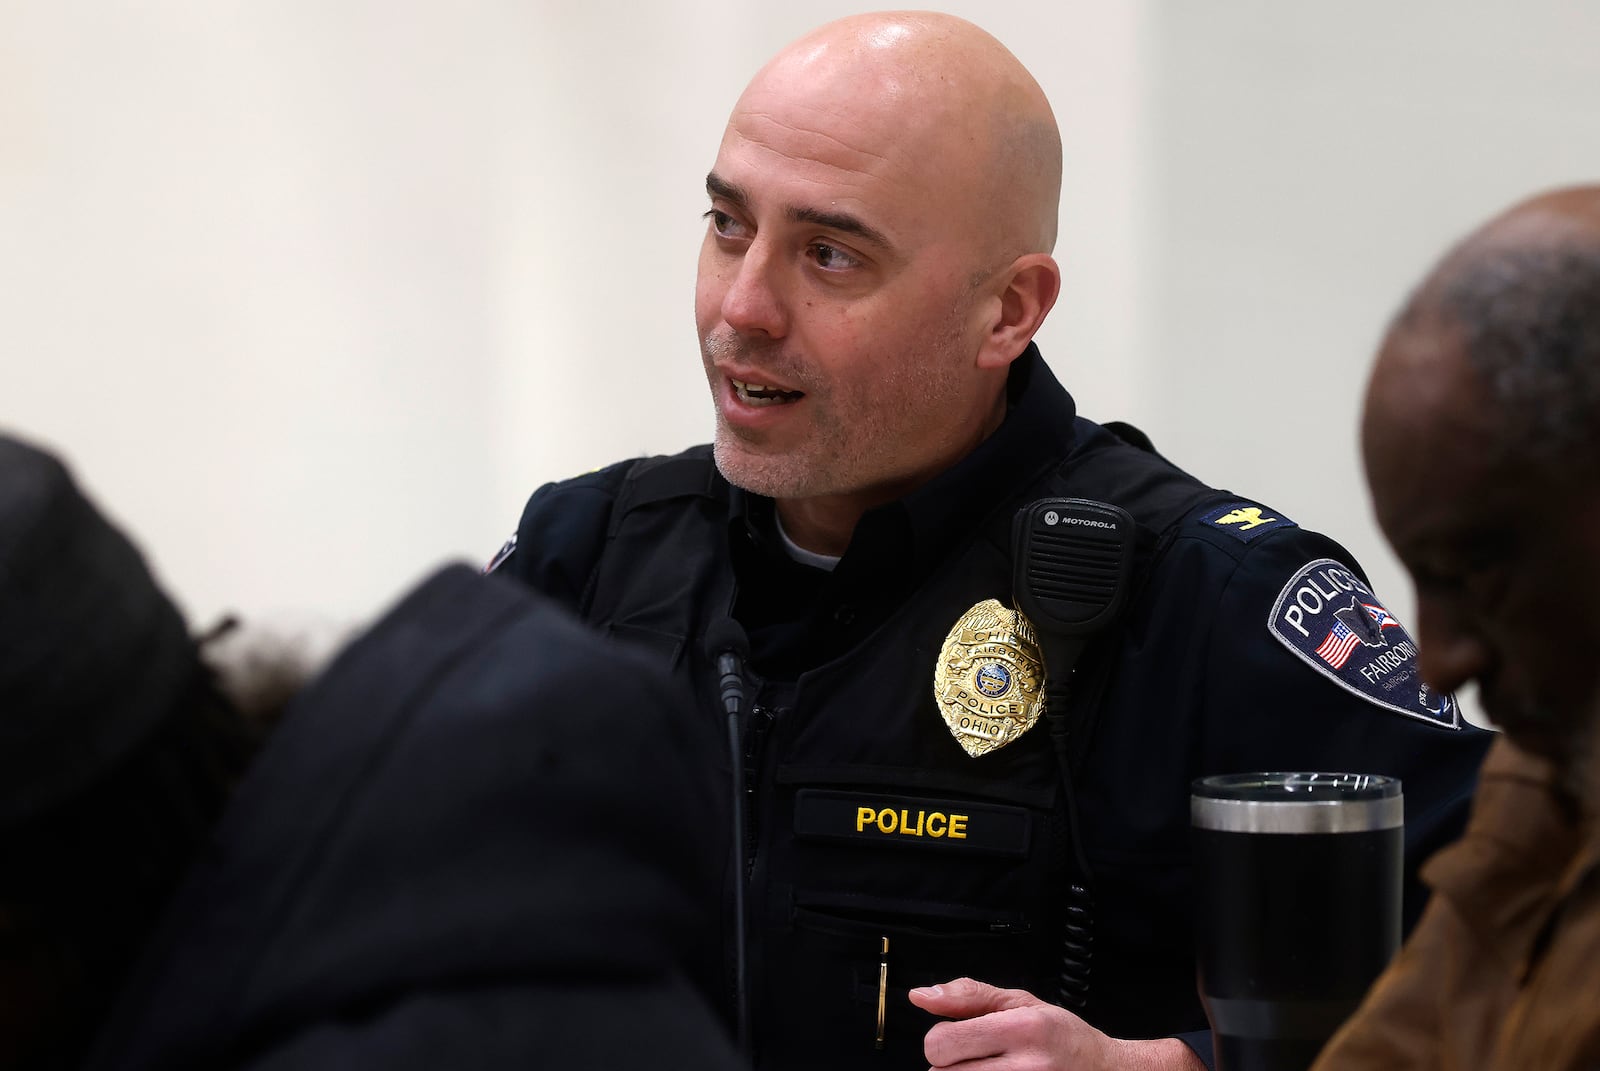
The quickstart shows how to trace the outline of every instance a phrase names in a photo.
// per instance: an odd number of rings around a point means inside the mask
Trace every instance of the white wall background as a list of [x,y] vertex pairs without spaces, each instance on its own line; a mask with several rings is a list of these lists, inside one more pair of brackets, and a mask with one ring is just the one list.
[[[0,425],[61,448],[108,509],[136,533],[197,623],[229,607],[256,616],[362,617],[442,557],[485,558],[507,534],[532,487],[633,453],[670,451],[708,436],[711,419],[692,329],[691,298],[705,175],[737,91],[770,53],[810,26],[863,5],[458,0],[452,3],[0,0]],[[1540,187],[1600,177],[1600,5],[1562,0],[1294,3],[1278,0],[960,0],[945,7],[990,28],[1035,72],[1056,106],[1067,148],[1061,244],[1067,286],[1040,343],[1089,416],[1133,419],[1196,475],[1254,496],[1347,542],[1400,608],[1410,595],[1370,522],[1354,447],[1359,390],[1375,339],[1403,290],[1450,239],[1511,200]]]

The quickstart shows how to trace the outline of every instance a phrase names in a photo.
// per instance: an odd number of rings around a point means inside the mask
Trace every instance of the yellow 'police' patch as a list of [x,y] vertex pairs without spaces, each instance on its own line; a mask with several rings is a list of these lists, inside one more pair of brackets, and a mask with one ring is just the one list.
[[1021,857],[1028,853],[1032,817],[1026,808],[998,803],[819,789],[800,789],[796,795],[794,828],[797,836],[806,839],[843,840],[869,845],[922,848]]

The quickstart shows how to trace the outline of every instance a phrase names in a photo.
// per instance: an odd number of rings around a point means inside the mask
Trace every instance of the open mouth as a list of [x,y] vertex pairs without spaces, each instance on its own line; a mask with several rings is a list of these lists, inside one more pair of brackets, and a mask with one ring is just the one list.
[[804,392],[783,390],[778,388],[749,383],[729,378],[737,396],[742,402],[755,407],[788,404],[798,400],[804,396]]

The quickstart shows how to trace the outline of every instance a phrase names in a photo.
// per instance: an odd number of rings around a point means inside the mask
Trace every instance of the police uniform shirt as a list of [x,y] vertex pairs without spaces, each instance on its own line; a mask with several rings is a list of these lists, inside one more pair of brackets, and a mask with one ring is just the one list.
[[[699,636],[729,608],[752,635],[756,790],[752,797],[752,941],[767,999],[757,1001],[758,1063],[768,1066],[922,1066],[920,1037],[932,1020],[905,1005],[905,989],[966,974],[1054,999],[1070,850],[1062,841],[1056,767],[1039,725],[994,754],[969,758],[942,721],[931,687],[942,641],[961,613],[987,597],[1011,602],[1010,516],[1036,497],[1071,496],[1115,502],[1139,521],[1135,591],[1120,620],[1079,662],[1088,721],[1076,796],[1097,896],[1090,1022],[1120,1037],[1204,1031],[1194,980],[1188,849],[1188,786],[1198,775],[1256,769],[1348,769],[1401,776],[1407,797],[1408,921],[1420,908],[1415,865],[1458,831],[1487,736],[1464,726],[1448,697],[1430,696],[1414,679],[1414,650],[1341,547],[1267,507],[1203,486],[1153,453],[1135,430],[1085,421],[1033,346],[1012,366],[1007,420],[966,459],[902,499],[868,511],[831,574],[789,561],[771,523],[771,502],[727,487],[702,447],[666,460],[627,462],[534,493],[503,569],[570,604],[614,635],[656,649],[699,689],[708,718],[718,707]],[[912,953],[891,966],[891,1040],[878,1052],[869,1038],[878,931],[895,931]],[[927,819],[966,813],[974,836],[932,846]],[[973,912],[982,940],[950,921]],[[827,949],[807,933],[843,935]],[[1027,859],[1006,856],[1021,834]],[[807,957],[848,957],[849,969]]]

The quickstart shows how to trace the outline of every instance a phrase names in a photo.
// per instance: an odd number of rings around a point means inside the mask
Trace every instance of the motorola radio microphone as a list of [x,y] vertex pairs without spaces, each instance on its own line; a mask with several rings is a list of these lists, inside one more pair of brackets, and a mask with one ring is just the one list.
[[1134,522],[1124,510],[1109,504],[1080,499],[1041,499],[1021,508],[1014,523],[1014,596],[1037,631],[1057,641],[1047,652],[1047,672],[1058,658],[1070,669],[1086,640],[1113,620],[1124,602],[1133,562]]
[[1080,499],[1059,498],[1038,500],[1020,509],[1013,526],[1013,594],[1016,605],[1032,624],[1043,648],[1046,674],[1045,717],[1060,769],[1069,833],[1080,879],[1070,883],[1061,977],[1061,1000],[1066,1007],[1081,1011],[1087,1003],[1093,938],[1093,901],[1090,872],[1080,833],[1073,781],[1071,742],[1073,727],[1068,720],[1068,684],[1077,661],[1089,639],[1115,619],[1125,601],[1132,570],[1135,529],[1131,516],[1117,506]]

